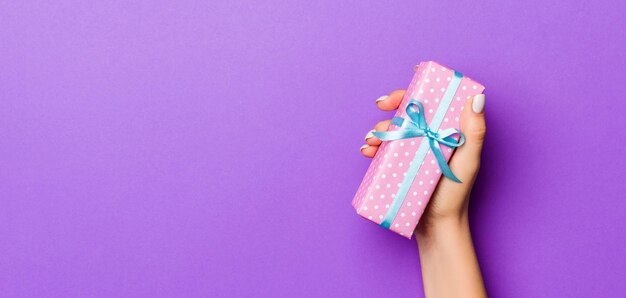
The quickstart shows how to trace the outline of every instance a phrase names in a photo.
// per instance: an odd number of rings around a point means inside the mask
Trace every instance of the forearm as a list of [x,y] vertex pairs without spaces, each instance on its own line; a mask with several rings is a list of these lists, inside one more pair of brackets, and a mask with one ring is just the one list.
[[432,298],[447,297],[487,297],[473,245],[468,220],[466,212],[459,217],[442,219],[435,222],[429,223],[427,227],[418,229],[416,236],[418,244],[424,286],[426,297]]

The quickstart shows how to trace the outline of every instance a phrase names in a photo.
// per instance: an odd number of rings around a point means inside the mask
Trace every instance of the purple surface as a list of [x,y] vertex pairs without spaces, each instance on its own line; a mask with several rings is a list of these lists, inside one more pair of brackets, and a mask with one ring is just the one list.
[[3,1],[0,6],[0,287],[3,296],[313,296],[413,297],[423,295],[416,244],[357,217],[349,203],[369,162],[358,154],[363,136],[376,121],[392,116],[375,110],[374,99],[392,89],[407,87],[414,63],[433,59],[454,67],[487,86],[488,135],[482,170],[472,197],[471,218],[478,254],[489,292],[495,297],[620,297],[626,290],[626,194],[624,150],[626,135],[624,1],[439,1],[273,1],[104,1],[63,1]]

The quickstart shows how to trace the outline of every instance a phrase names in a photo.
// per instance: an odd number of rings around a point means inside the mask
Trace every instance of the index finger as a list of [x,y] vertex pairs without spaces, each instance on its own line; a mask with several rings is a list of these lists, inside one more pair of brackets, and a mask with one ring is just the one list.
[[407,90],[396,90],[392,92],[387,96],[384,96],[380,98],[376,101],[376,105],[377,105],[379,109],[386,111],[396,110],[399,106],[403,98],[406,91]]

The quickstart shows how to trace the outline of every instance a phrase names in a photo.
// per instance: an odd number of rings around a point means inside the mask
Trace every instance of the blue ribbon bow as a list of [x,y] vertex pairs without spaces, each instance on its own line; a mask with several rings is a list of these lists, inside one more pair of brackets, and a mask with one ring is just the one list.
[[[456,182],[461,183],[461,181],[455,176],[447,163],[445,158],[441,149],[441,144],[450,148],[455,148],[461,146],[466,141],[464,136],[458,129],[451,128],[438,132],[431,131],[426,121],[422,103],[416,100],[411,100],[406,107],[406,112],[410,120],[399,117],[394,117],[391,123],[404,129],[394,131],[380,132],[373,132],[374,135],[383,141],[388,141],[421,137],[426,137],[429,141],[430,148],[433,153],[444,176]],[[461,137],[458,141],[452,136],[458,135]]]

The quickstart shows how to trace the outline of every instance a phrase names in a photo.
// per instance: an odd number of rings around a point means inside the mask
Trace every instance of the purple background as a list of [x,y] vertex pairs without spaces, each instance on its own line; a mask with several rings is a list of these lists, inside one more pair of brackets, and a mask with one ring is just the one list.
[[0,287],[3,296],[324,296],[411,297],[423,295],[416,244],[382,229],[357,216],[349,204],[369,162],[358,153],[363,137],[375,122],[392,116],[375,110],[374,99],[396,88],[405,88],[412,75],[412,66],[421,60],[436,60],[462,71],[487,86],[488,133],[482,170],[472,195],[471,218],[476,247],[489,292],[495,297],[620,297],[626,290],[626,193],[624,149],[626,134],[624,1],[425,1],[251,1],[62,1],[3,1],[0,6]]

